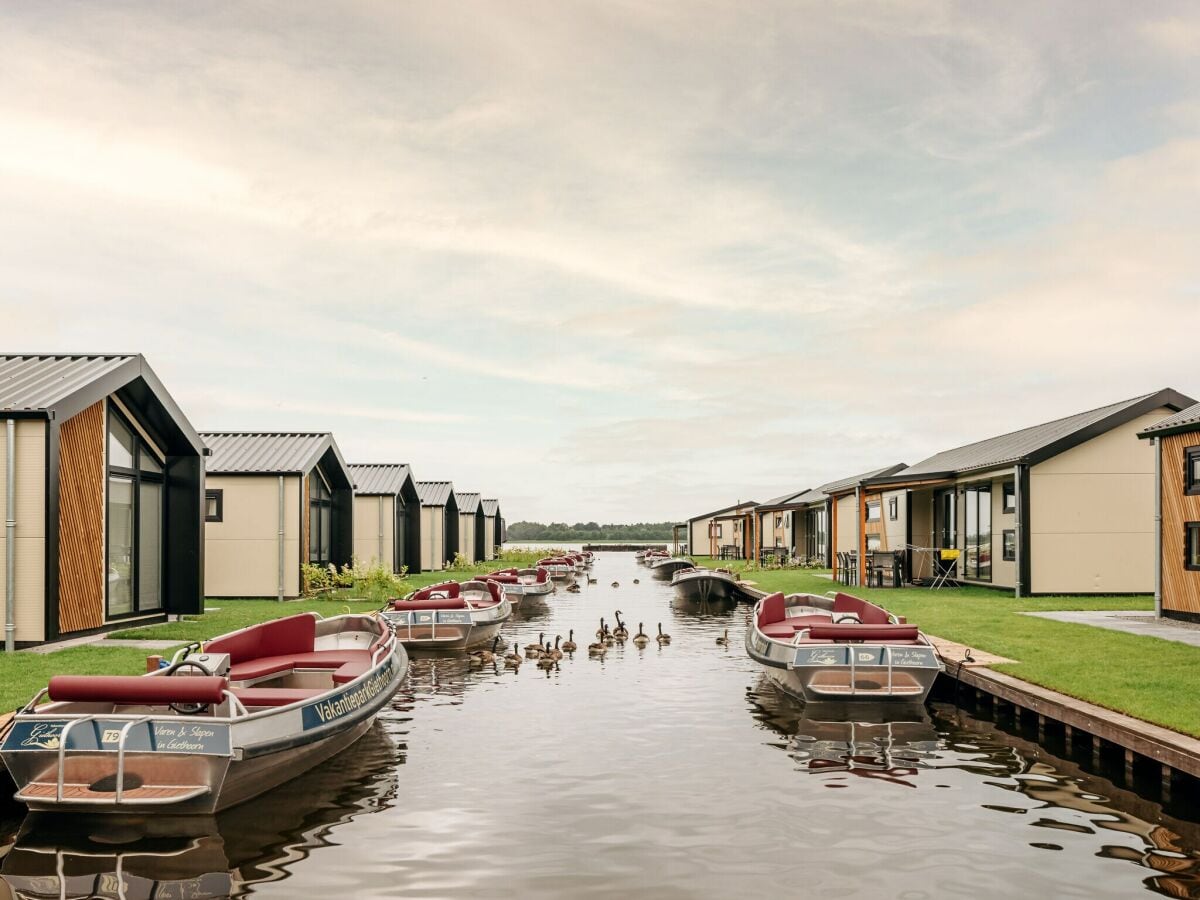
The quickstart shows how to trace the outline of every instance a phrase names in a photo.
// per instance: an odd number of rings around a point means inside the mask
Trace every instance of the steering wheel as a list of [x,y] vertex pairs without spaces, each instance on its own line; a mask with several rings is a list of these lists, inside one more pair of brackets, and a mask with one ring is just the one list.
[[[212,676],[213,672],[196,660],[182,659],[178,662],[173,664],[165,669],[162,677],[170,677],[183,668],[198,668],[203,675]],[[210,704],[204,703],[172,703],[168,704],[170,709],[182,715],[195,715],[207,711]]]
[[860,621],[858,617],[852,614],[844,614],[833,619],[833,624],[860,624]]

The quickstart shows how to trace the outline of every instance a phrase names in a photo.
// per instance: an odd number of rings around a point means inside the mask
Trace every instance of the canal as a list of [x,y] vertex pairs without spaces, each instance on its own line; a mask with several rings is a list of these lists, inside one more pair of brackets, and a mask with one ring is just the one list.
[[[414,658],[407,683],[374,729],[351,750],[295,782],[217,818],[99,827],[77,819],[25,818],[12,807],[0,824],[2,896],[25,897],[459,897],[510,893],[532,898],[640,896],[660,898],[792,896],[851,897],[1124,897],[1153,892],[1175,897],[1200,897],[1200,826],[1165,813],[1158,803],[945,703],[913,712],[803,708],[764,683],[741,647],[748,607],[686,608],[627,553],[599,553],[592,584],[524,606],[504,633],[510,645],[573,632],[581,647],[593,640],[601,616],[670,633],[670,646],[615,647],[600,661],[581,651],[547,672],[527,661],[518,672],[470,666],[464,657]],[[728,630],[730,647],[715,643]]]

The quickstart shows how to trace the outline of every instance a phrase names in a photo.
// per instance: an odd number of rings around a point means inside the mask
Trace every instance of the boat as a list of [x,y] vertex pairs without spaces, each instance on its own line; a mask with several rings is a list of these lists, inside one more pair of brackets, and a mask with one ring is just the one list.
[[512,603],[508,600],[505,586],[496,581],[477,579],[461,583],[450,581],[430,586],[393,601],[378,614],[395,629],[399,641],[408,649],[464,649],[490,642],[498,635],[502,626],[512,616]]
[[649,566],[657,561],[670,558],[670,554],[665,550],[650,549],[640,553],[637,557],[638,561],[645,565]]
[[657,559],[649,564],[650,572],[655,579],[670,582],[675,572],[687,568],[694,568],[694,563],[690,560],[682,558],[666,557]]
[[742,596],[737,579],[728,569],[711,569],[693,566],[686,568],[676,568],[671,577],[671,583],[678,597],[702,602],[712,600],[733,600]]
[[0,751],[18,790],[14,798],[36,811],[142,815],[150,812],[206,815],[245,802],[309,770],[362,737],[399,686],[408,669],[408,656],[387,624],[371,616],[349,614],[323,619],[314,613],[302,613],[245,628],[180,650],[166,667],[142,676],[57,675],[15,715]]
[[922,703],[942,668],[937,652],[915,625],[905,624],[882,608],[861,599],[840,592],[833,596],[773,593],[757,602],[745,642],[747,652],[784,691],[803,700],[900,700]]
[[547,569],[543,567],[531,569],[520,569],[513,567],[478,576],[479,580],[493,581],[502,585],[508,598],[514,607],[519,605],[522,597],[547,595],[554,591],[554,586]]
[[574,561],[565,557],[547,557],[537,561],[536,566],[540,568],[545,568],[553,581],[560,584],[569,584],[574,583],[577,570]]

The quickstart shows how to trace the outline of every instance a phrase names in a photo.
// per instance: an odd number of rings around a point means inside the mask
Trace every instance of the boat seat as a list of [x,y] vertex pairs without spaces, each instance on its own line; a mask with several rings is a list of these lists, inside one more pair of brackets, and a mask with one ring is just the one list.
[[213,704],[220,703],[228,686],[227,679],[219,676],[179,675],[128,676],[94,675],[60,675],[51,677],[47,686],[51,701],[88,702],[107,702],[126,705],[162,705],[172,703],[190,703]]
[[785,621],[768,624],[764,626],[760,625],[760,631],[769,638],[789,640],[794,637],[796,630],[794,626]]
[[393,604],[393,608],[398,611],[417,610],[432,610],[465,609],[467,605],[464,599],[460,596],[454,597],[429,598],[407,601],[400,599]]
[[369,664],[375,645],[369,650],[326,650],[249,660],[230,666],[229,677],[235,681],[254,680],[298,668],[336,669],[347,663],[364,660]]
[[785,602],[783,592],[775,592],[764,599],[761,605],[758,620],[759,627],[782,621],[785,615]]
[[887,611],[875,605],[854,596],[839,592],[835,596],[833,607],[835,618],[838,614],[853,613],[859,617],[859,621],[865,625],[886,625],[891,623]]
[[228,653],[231,665],[271,657],[283,657],[298,653],[312,652],[314,648],[316,619],[313,613],[301,613],[261,624],[206,643],[203,648],[209,653]]
[[278,707],[319,696],[325,693],[327,689],[281,688],[268,688],[250,687],[233,689],[232,693],[247,707]]
[[824,639],[838,641],[916,641],[918,636],[918,628],[912,625],[847,625],[817,624],[810,627],[809,636],[816,640]]
[[349,661],[338,667],[333,673],[332,677],[334,684],[339,685],[349,683],[370,670],[371,666],[370,657],[363,659]]

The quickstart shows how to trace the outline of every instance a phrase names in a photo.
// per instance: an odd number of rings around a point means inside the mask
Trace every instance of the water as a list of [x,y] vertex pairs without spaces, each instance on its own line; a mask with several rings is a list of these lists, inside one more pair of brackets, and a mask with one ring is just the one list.
[[[214,821],[149,823],[162,834],[139,840],[135,829],[90,829],[52,817],[0,823],[4,876],[17,896],[60,896],[60,871],[72,896],[145,896],[174,897],[453,897],[515,893],[528,897],[759,897],[1120,897],[1149,892],[1200,898],[1200,826],[1165,815],[1159,805],[946,705],[925,712],[875,713],[875,723],[853,723],[837,708],[801,707],[765,684],[741,647],[747,607],[685,608],[627,554],[599,554],[594,573],[599,583],[523,608],[504,635],[524,647],[542,631],[590,643],[600,617],[620,608],[632,629],[641,620],[651,634],[659,620],[674,639],[669,647],[615,648],[601,662],[580,653],[546,673],[527,661],[518,672],[470,669],[463,657],[414,658],[408,682],[372,733],[330,764]],[[727,650],[714,641],[728,627],[732,641]]]

